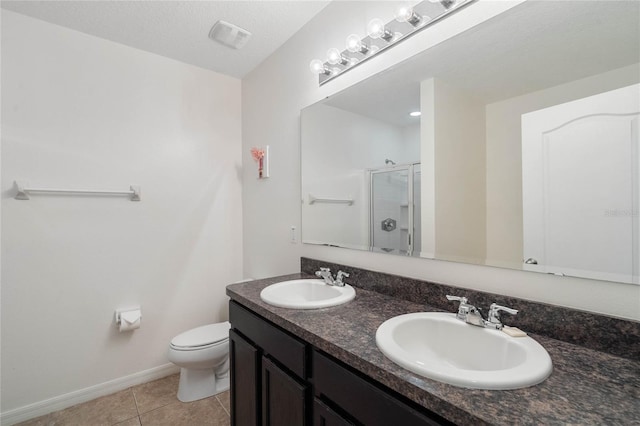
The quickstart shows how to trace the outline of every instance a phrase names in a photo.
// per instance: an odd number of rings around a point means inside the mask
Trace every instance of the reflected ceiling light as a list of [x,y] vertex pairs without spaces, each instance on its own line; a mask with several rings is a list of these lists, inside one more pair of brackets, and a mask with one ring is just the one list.
[[312,60],[309,66],[312,72],[318,75],[320,85],[325,83],[374,56],[379,52],[391,47],[408,37],[444,18],[450,14],[478,0],[423,0],[412,7],[404,5],[395,10],[395,19],[385,24],[384,20],[377,18],[371,20],[366,27],[367,36],[362,38],[355,34],[350,34],[346,39],[346,45],[344,51],[334,48],[327,50],[327,57],[324,62],[318,59]]
[[414,111],[409,113],[409,115],[412,117],[417,117],[421,116],[421,111]]

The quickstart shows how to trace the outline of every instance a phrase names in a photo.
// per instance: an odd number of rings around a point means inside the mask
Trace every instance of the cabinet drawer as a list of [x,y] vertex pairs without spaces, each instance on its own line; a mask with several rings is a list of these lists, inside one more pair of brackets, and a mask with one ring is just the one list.
[[229,304],[229,312],[230,322],[233,328],[252,341],[257,346],[292,372],[302,378],[307,378],[306,361],[306,344],[291,335],[269,323],[263,318],[251,312],[232,300]]
[[441,425],[450,423],[434,414],[429,413],[426,409],[422,412],[399,400],[391,394],[351,371],[325,355],[313,350],[313,381],[316,396],[330,400],[359,422],[369,426],[376,426],[401,425],[405,426],[420,425]]

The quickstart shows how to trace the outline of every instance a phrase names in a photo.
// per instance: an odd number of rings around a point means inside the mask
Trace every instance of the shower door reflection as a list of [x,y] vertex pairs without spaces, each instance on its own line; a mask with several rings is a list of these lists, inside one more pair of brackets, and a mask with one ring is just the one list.
[[412,164],[395,166],[369,170],[370,178],[370,239],[372,251],[378,251],[408,255],[420,254],[420,162]]

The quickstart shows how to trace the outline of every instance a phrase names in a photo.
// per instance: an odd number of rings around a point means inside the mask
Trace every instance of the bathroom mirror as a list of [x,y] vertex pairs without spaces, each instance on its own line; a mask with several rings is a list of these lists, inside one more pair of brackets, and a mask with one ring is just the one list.
[[[638,284],[640,256],[639,171],[640,2],[621,1],[528,1],[373,77],[304,109],[301,113],[302,193],[302,242],[333,246]],[[408,115],[421,110],[420,118]]]

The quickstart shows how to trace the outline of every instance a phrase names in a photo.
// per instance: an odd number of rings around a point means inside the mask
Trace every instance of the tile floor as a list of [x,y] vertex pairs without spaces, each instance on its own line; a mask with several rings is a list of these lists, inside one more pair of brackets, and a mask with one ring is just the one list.
[[125,390],[21,423],[18,426],[165,426],[205,426],[226,426],[230,424],[229,411],[230,397],[228,391],[212,397],[188,403],[182,403],[176,397],[179,375],[175,374],[155,381],[135,386]]

